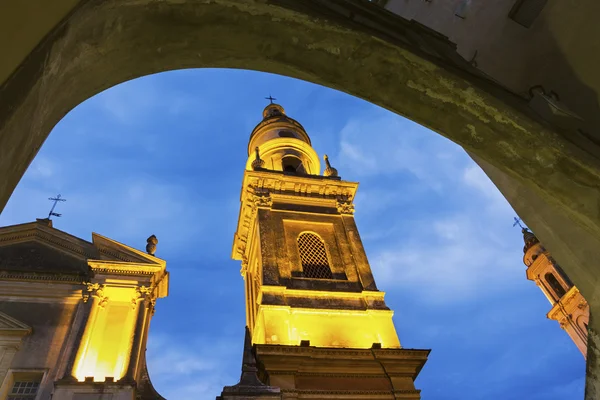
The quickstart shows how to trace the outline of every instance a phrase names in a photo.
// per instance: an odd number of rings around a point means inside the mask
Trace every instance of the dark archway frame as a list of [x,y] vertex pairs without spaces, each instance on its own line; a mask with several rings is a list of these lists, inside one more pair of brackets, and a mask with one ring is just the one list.
[[[124,81],[145,75],[174,69],[212,67],[249,69],[286,75],[330,87],[364,99],[421,124],[447,137],[465,148],[475,159],[561,264],[594,309],[600,306],[600,295],[596,288],[600,272],[595,260],[600,260],[600,161],[585,149],[576,147],[565,135],[539,120],[527,106],[525,99],[509,92],[480,75],[455,53],[453,45],[444,38],[418,24],[404,20],[366,1],[336,0],[172,0],[83,0],[36,48],[0,88],[0,177],[0,203],[3,207],[21,177],[53,127],[66,113],[94,94]],[[600,393],[600,370],[597,347],[600,324],[591,320],[590,329],[586,398],[593,399]]]

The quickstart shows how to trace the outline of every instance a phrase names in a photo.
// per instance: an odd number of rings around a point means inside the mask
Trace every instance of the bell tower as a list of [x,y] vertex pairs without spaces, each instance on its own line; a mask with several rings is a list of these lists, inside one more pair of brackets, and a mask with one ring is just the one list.
[[384,302],[384,292],[378,291],[354,218],[354,198],[359,184],[342,180],[325,155],[326,167],[322,176],[320,159],[311,145],[310,137],[300,123],[287,116],[282,106],[271,103],[264,109],[262,121],[252,131],[248,146],[248,156],[242,184],[240,213],[233,244],[232,258],[241,261],[246,295],[246,322],[259,366],[259,375],[266,384],[281,388],[284,393],[295,393],[296,398],[309,398],[339,391],[341,398],[365,398],[364,393],[390,394],[394,398],[419,399],[420,395],[413,382],[428,357],[429,350],[406,350],[401,347],[392,319],[393,313]]
[[583,296],[533,233],[526,228],[522,228],[524,244],[523,252],[524,252],[523,262],[527,266],[526,275],[528,279],[534,281],[552,305],[551,309],[547,314],[547,318],[557,321],[562,329],[566,331],[586,359],[587,358],[588,326],[589,318],[589,305]]

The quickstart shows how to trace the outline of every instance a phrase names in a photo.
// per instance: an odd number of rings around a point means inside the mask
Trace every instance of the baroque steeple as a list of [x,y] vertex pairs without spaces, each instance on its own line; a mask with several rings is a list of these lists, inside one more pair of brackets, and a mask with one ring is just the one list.
[[[280,104],[271,103],[263,110],[262,119],[251,132],[241,193],[239,218],[232,248],[232,258],[241,261],[246,294],[246,325],[260,367],[258,375],[266,385],[277,386],[301,399],[305,390],[315,398],[322,398],[332,390],[343,391],[335,398],[350,399],[371,390],[387,395],[402,391],[412,399],[420,398],[413,382],[426,360],[428,350],[402,350],[392,318],[394,312],[385,304],[385,294],[377,288],[354,218],[354,200],[359,183],[341,180],[325,155],[326,169],[321,176],[320,158],[312,146],[310,136],[299,122],[288,116]],[[349,380],[340,380],[331,376],[331,371],[347,376]]]
[[583,355],[587,357],[587,326],[589,319],[589,306],[583,296],[566,275],[562,269],[554,260],[535,235],[528,228],[522,227],[524,246],[523,250],[524,254],[523,261],[527,268],[526,274],[528,279],[534,281],[552,305],[547,317],[558,322],[561,328],[566,331]]
[[524,252],[525,252],[533,246],[539,243],[539,241],[535,235],[527,228],[523,227],[522,230],[523,237],[524,241]]
[[300,123],[286,115],[284,108],[279,104],[271,103],[262,111],[263,119],[252,131],[248,145],[248,160],[246,169],[253,169],[253,163],[257,159],[255,155],[259,154],[264,163],[261,167],[270,170],[301,174],[316,175],[320,174],[320,164],[319,157],[312,147],[310,139],[304,128]]

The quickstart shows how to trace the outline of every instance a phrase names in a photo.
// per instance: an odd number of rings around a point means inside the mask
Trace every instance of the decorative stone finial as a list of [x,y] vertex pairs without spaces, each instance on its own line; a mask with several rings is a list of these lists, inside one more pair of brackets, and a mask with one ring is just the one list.
[[263,168],[263,167],[265,163],[260,157],[259,151],[259,147],[257,146],[255,149],[255,159],[252,163],[251,165],[254,170],[261,168]]
[[328,156],[326,155],[324,155],[324,159],[326,163],[326,168],[324,172],[324,176],[329,176],[336,177],[338,176],[338,172],[336,168],[331,167]]
[[524,227],[522,229],[523,237],[525,245],[523,250],[525,251],[523,252],[527,252],[527,250],[536,244],[540,242],[539,241],[535,235],[528,229]]
[[156,249],[158,241],[157,237],[154,234],[147,239],[147,243],[146,248],[147,253],[154,256]]

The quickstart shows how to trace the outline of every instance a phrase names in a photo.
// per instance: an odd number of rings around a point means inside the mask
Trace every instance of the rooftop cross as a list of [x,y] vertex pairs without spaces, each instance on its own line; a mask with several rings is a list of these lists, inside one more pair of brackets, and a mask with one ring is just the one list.
[[59,201],[64,202],[67,200],[60,197],[62,196],[59,194],[55,197],[48,198],[48,200],[54,201],[54,203],[48,215],[48,219],[52,218],[50,217],[52,216],[61,217],[62,214],[56,213],[55,214],[54,210],[56,206]]
[[270,100],[270,104],[273,104],[273,100],[276,100],[276,98],[273,98],[270,94],[267,98],[266,96],[265,99]]
[[517,226],[518,225],[521,229],[525,229],[521,223],[521,222],[520,218],[516,217],[513,218],[515,222],[513,223],[513,227]]

